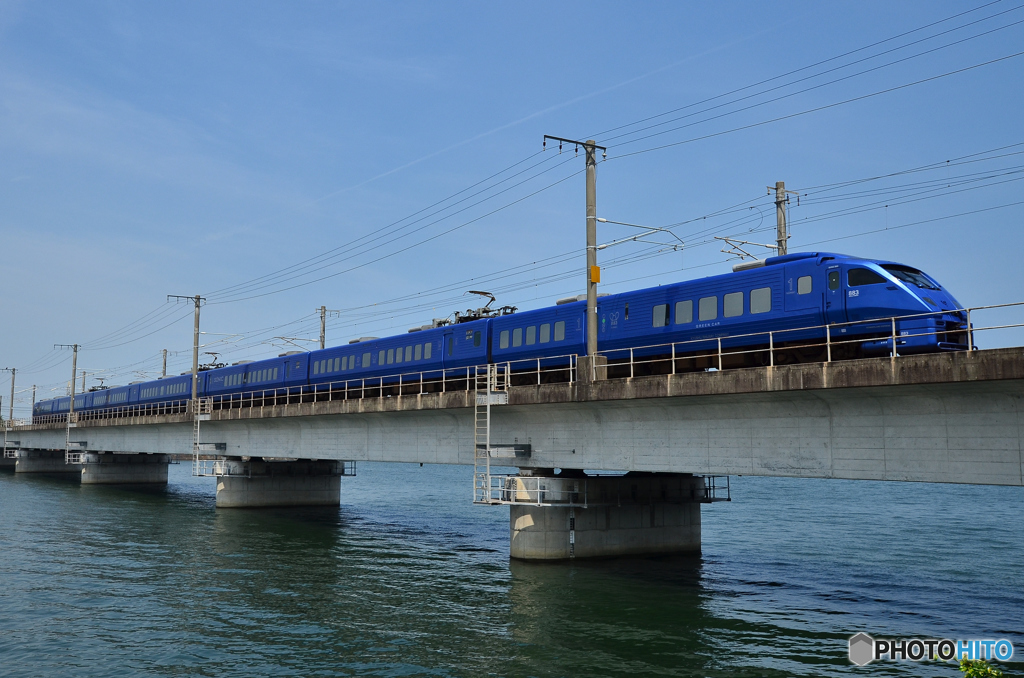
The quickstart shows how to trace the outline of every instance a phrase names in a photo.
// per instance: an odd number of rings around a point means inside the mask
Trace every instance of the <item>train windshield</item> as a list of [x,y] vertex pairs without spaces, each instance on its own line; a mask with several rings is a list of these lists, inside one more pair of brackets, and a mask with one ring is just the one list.
[[889,272],[901,281],[916,285],[921,288],[939,290],[940,286],[920,271],[906,266],[887,264],[883,264],[882,268]]

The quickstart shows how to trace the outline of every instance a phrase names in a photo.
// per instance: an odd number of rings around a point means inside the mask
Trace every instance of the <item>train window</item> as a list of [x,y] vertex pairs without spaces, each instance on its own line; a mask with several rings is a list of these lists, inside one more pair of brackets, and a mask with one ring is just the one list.
[[848,271],[848,285],[852,287],[875,284],[888,282],[885,278],[871,270],[862,268],[853,268]]
[[453,337],[449,336],[447,342],[447,352],[448,356],[452,356],[453,350]]
[[713,320],[717,318],[718,309],[716,296],[714,296],[701,298],[698,303],[698,318],[700,321]]
[[692,322],[693,308],[693,303],[690,299],[685,301],[680,301],[675,303],[675,324],[682,324]]
[[540,326],[540,343],[544,344],[550,342],[550,331],[551,327],[550,324],[545,323]]
[[652,327],[663,327],[669,324],[669,304],[660,304],[654,306],[653,308]]
[[273,376],[272,378],[277,381],[279,372],[278,373],[279,368],[275,367],[273,370]]
[[348,359],[348,369],[350,370],[355,368],[356,364],[356,356],[354,355],[350,355]]
[[628,320],[629,318],[629,306],[628,302],[627,302],[624,307],[624,320]]
[[753,290],[750,293],[750,314],[756,314],[763,313],[771,311],[771,287],[766,287]]
[[833,291],[838,290],[840,286],[840,274],[838,270],[833,270],[828,273],[828,288]]
[[389,365],[393,363],[394,361],[394,349],[388,349],[387,352],[387,357],[386,361]]
[[414,359],[417,361],[421,360],[422,358],[423,345],[417,344],[415,347]]
[[372,354],[369,352],[367,352],[362,355],[362,368],[369,368],[371,364]]
[[522,328],[515,328],[513,331],[513,337],[512,343],[513,347],[518,347],[522,345],[523,341],[523,332]]
[[408,346],[406,347],[405,348],[405,361],[409,363],[412,359],[412,346]]
[[803,276],[798,278],[797,285],[797,293],[800,295],[812,293],[812,276]]
[[[342,365],[343,358],[338,357],[334,359],[334,371],[338,371],[345,368]],[[347,366],[347,359],[344,359],[344,361]]]
[[509,347],[509,330],[504,330],[500,332],[499,348],[504,349]]
[[380,366],[385,364],[385,352],[383,349],[379,351],[378,356],[378,365]]
[[534,345],[536,342],[536,326],[531,326],[526,328],[526,345]]
[[724,317],[736,317],[743,315],[744,297],[744,292],[735,292],[724,295]]
[[398,347],[395,351],[395,363],[399,363],[403,362],[403,351],[402,347]]
[[478,330],[474,332],[473,339],[473,343],[474,347],[481,347],[482,336],[481,331]]
[[432,342],[429,342],[424,345],[424,359],[431,359],[432,347]]
[[315,375],[319,374],[319,361],[315,362],[314,361],[313,370],[313,374]]
[[554,330],[554,341],[561,341],[565,339],[565,321],[559,321],[555,323]]

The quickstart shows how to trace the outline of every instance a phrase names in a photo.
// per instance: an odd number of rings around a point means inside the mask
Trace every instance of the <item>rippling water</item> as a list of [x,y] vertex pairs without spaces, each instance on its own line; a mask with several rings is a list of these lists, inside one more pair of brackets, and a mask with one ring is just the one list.
[[189,477],[189,465],[172,466],[170,486],[155,492],[87,485],[0,472],[0,676],[338,676],[790,676],[851,675],[958,676],[952,665],[886,663],[858,669],[846,661],[846,638],[860,630],[883,636],[1009,637],[1024,657],[1024,490],[1017,488],[751,478],[733,478],[733,502],[703,508],[703,556],[541,565],[508,562],[508,510],[470,505],[470,468],[365,464],[356,478],[344,479],[341,509],[215,510],[213,481]]

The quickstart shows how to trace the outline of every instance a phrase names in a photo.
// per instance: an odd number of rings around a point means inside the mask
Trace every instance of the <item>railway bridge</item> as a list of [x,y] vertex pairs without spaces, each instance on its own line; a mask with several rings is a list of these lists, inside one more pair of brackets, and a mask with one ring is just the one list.
[[[170,456],[195,452],[194,473],[216,477],[218,507],[339,503],[341,479],[360,461],[474,464],[474,502],[510,505],[511,556],[529,559],[553,559],[638,553],[700,551],[700,503],[728,499],[728,475],[750,475],[1007,485],[1024,486],[1024,347],[614,378],[600,364],[581,357],[565,382],[509,380],[500,367],[474,369],[439,393],[420,388],[346,390],[293,398],[257,398],[155,411],[140,409],[105,418],[15,426],[6,430],[4,458],[20,472],[72,472],[93,483],[166,482]],[[499,473],[503,466],[519,473]]]

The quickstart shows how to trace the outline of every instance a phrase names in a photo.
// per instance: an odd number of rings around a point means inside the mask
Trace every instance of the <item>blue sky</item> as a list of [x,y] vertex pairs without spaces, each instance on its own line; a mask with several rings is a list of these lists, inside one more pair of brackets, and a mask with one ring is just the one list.
[[[724,272],[732,263],[707,233],[770,241],[774,215],[764,187],[778,180],[807,195],[791,207],[792,251],[810,247],[903,261],[930,271],[968,306],[1020,301],[1023,200],[1020,145],[925,171],[825,191],[815,187],[887,174],[1024,143],[1024,55],[944,75],[1024,51],[1024,10],[1019,2],[745,3],[160,3],[0,1],[0,235],[2,243],[0,366],[18,367],[19,412],[27,412],[33,382],[43,398],[68,380],[70,356],[51,350],[54,343],[82,343],[79,365],[113,385],[160,373],[160,349],[170,349],[173,372],[190,367],[191,323],[187,308],[166,305],[166,294],[205,294],[203,343],[227,360],[264,357],[293,347],[273,337],[317,338],[319,305],[344,312],[329,323],[329,341],[395,333],[476,304],[463,294],[467,289],[500,289],[499,302],[530,309],[582,290],[584,234],[583,158],[540,149],[543,134],[608,141],[608,160],[598,167],[598,212],[603,218],[655,226],[687,222],[672,229],[688,244],[682,254],[634,243],[602,251],[604,290],[611,292]],[[312,275],[294,268],[247,287],[225,290],[325,254]],[[625,226],[601,225],[601,242],[631,234]],[[935,79],[814,112],[799,113],[931,78]],[[643,124],[608,131],[680,108]],[[701,219],[733,205],[727,216]]]

